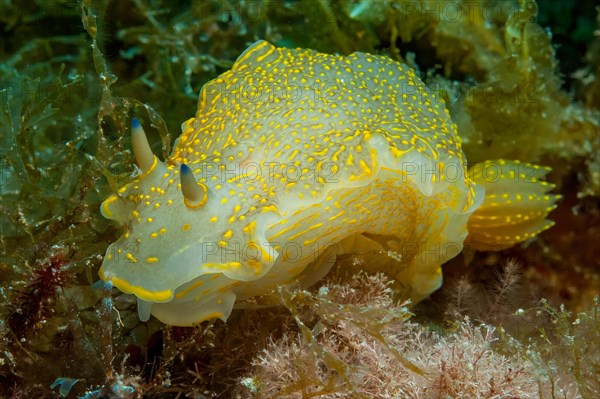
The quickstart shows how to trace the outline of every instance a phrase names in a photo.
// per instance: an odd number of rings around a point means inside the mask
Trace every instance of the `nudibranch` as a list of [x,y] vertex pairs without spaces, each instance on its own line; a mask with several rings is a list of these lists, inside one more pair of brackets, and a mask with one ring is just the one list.
[[280,285],[292,282],[312,283],[327,273],[338,255],[391,252],[390,261],[372,266],[394,277],[415,301],[427,296],[441,285],[441,265],[461,251],[466,237],[475,248],[500,249],[528,239],[551,225],[545,218],[558,197],[547,193],[553,186],[541,180],[548,169],[512,161],[497,161],[480,164],[468,173],[459,137],[442,99],[426,87],[411,68],[387,57],[357,52],[346,56],[324,54],[313,50],[277,48],[261,40],[247,49],[230,69],[201,89],[196,115],[182,124],[182,131],[169,158],[162,162],[153,154],[141,124],[134,118],[131,133],[132,149],[139,168],[137,177],[103,202],[101,214],[124,225],[124,235],[109,247],[98,275],[125,293],[136,295],[140,319],[147,321],[151,314],[169,325],[189,326],[214,317],[227,320],[236,302],[272,292]]

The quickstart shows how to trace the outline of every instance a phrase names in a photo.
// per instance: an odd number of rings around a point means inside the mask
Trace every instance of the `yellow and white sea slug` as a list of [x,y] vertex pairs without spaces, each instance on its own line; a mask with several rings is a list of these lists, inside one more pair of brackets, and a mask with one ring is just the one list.
[[[412,69],[387,57],[356,52],[348,56],[322,54],[313,50],[277,48],[262,40],[249,47],[228,71],[202,87],[196,115],[184,123],[171,155],[164,163],[152,154],[143,129],[135,118],[132,127],[132,146],[141,174],[102,203],[102,215],[123,224],[126,233],[110,246],[98,275],[123,291],[137,296],[140,319],[147,320],[151,314],[167,324],[186,326],[213,318],[227,319],[236,301],[270,293],[279,286],[296,280],[309,285],[327,272],[338,254],[392,252],[387,262],[370,266],[394,276],[414,300],[421,300],[441,285],[441,265],[461,251],[466,235],[476,248],[501,248],[523,241],[551,225],[545,218],[557,198],[546,193],[552,186],[539,180],[548,169],[507,161],[486,163],[467,174],[459,137],[442,100],[426,87]],[[495,191],[484,202],[484,189]]]

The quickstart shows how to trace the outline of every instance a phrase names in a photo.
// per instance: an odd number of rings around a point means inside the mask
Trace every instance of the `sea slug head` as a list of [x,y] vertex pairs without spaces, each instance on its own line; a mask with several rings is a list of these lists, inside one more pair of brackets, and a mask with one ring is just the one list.
[[135,295],[138,299],[138,310],[141,320],[148,320],[150,313],[170,325],[189,325],[213,318],[227,319],[235,301],[234,288],[243,282],[258,279],[268,271],[276,254],[270,247],[262,247],[259,243],[265,243],[262,215],[253,216],[242,209],[233,196],[224,196],[222,184],[215,176],[209,163],[189,165],[170,160],[165,164],[152,153],[145,134],[138,120],[134,119],[132,125],[132,148],[141,173],[133,181],[105,200],[100,208],[104,217],[118,221],[125,229],[124,234],[108,248],[99,275],[104,280],[109,280],[123,292]]

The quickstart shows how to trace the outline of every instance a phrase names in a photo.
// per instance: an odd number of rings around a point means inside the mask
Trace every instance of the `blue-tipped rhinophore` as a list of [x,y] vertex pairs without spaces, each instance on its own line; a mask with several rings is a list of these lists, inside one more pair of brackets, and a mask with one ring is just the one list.
[[205,185],[197,182],[191,170],[187,165],[182,163],[180,166],[180,180],[181,190],[184,197],[185,203],[188,208],[194,209],[205,204],[207,199],[207,189]]
[[141,126],[141,125],[138,118],[137,117],[133,117],[132,122],[132,128],[140,128]]
[[185,164],[182,163],[180,167],[181,174],[187,174],[192,173],[191,169]]
[[134,117],[132,120],[132,127],[131,131],[132,147],[133,153],[138,165],[143,172],[148,172],[154,163],[154,157],[145,133],[138,119]]

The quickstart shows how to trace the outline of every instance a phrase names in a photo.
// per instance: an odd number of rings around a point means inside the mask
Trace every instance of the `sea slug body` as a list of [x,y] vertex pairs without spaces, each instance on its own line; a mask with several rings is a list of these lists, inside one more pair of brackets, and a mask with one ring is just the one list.
[[[396,278],[406,290],[405,295],[419,301],[441,285],[441,265],[459,253],[468,234],[474,246],[483,248],[504,247],[528,239],[551,225],[545,218],[557,198],[547,193],[553,186],[540,181],[547,169],[511,161],[497,161],[467,172],[459,138],[443,102],[421,82],[412,69],[385,56],[356,53],[345,56],[322,54],[313,50],[277,48],[262,40],[249,47],[229,70],[202,88],[195,117],[185,122],[170,157],[163,162],[153,155],[142,127],[136,118],[132,124],[132,148],[141,172],[134,180],[104,201],[101,214],[124,225],[124,235],[109,247],[98,275],[124,292],[137,296],[140,319],[147,320],[151,314],[167,324],[187,326],[212,318],[227,319],[237,301],[269,293],[290,281],[312,282],[326,274],[339,254],[389,251],[398,255],[375,267]],[[487,172],[494,169],[497,188],[489,201],[484,199],[486,190],[495,190]]]

